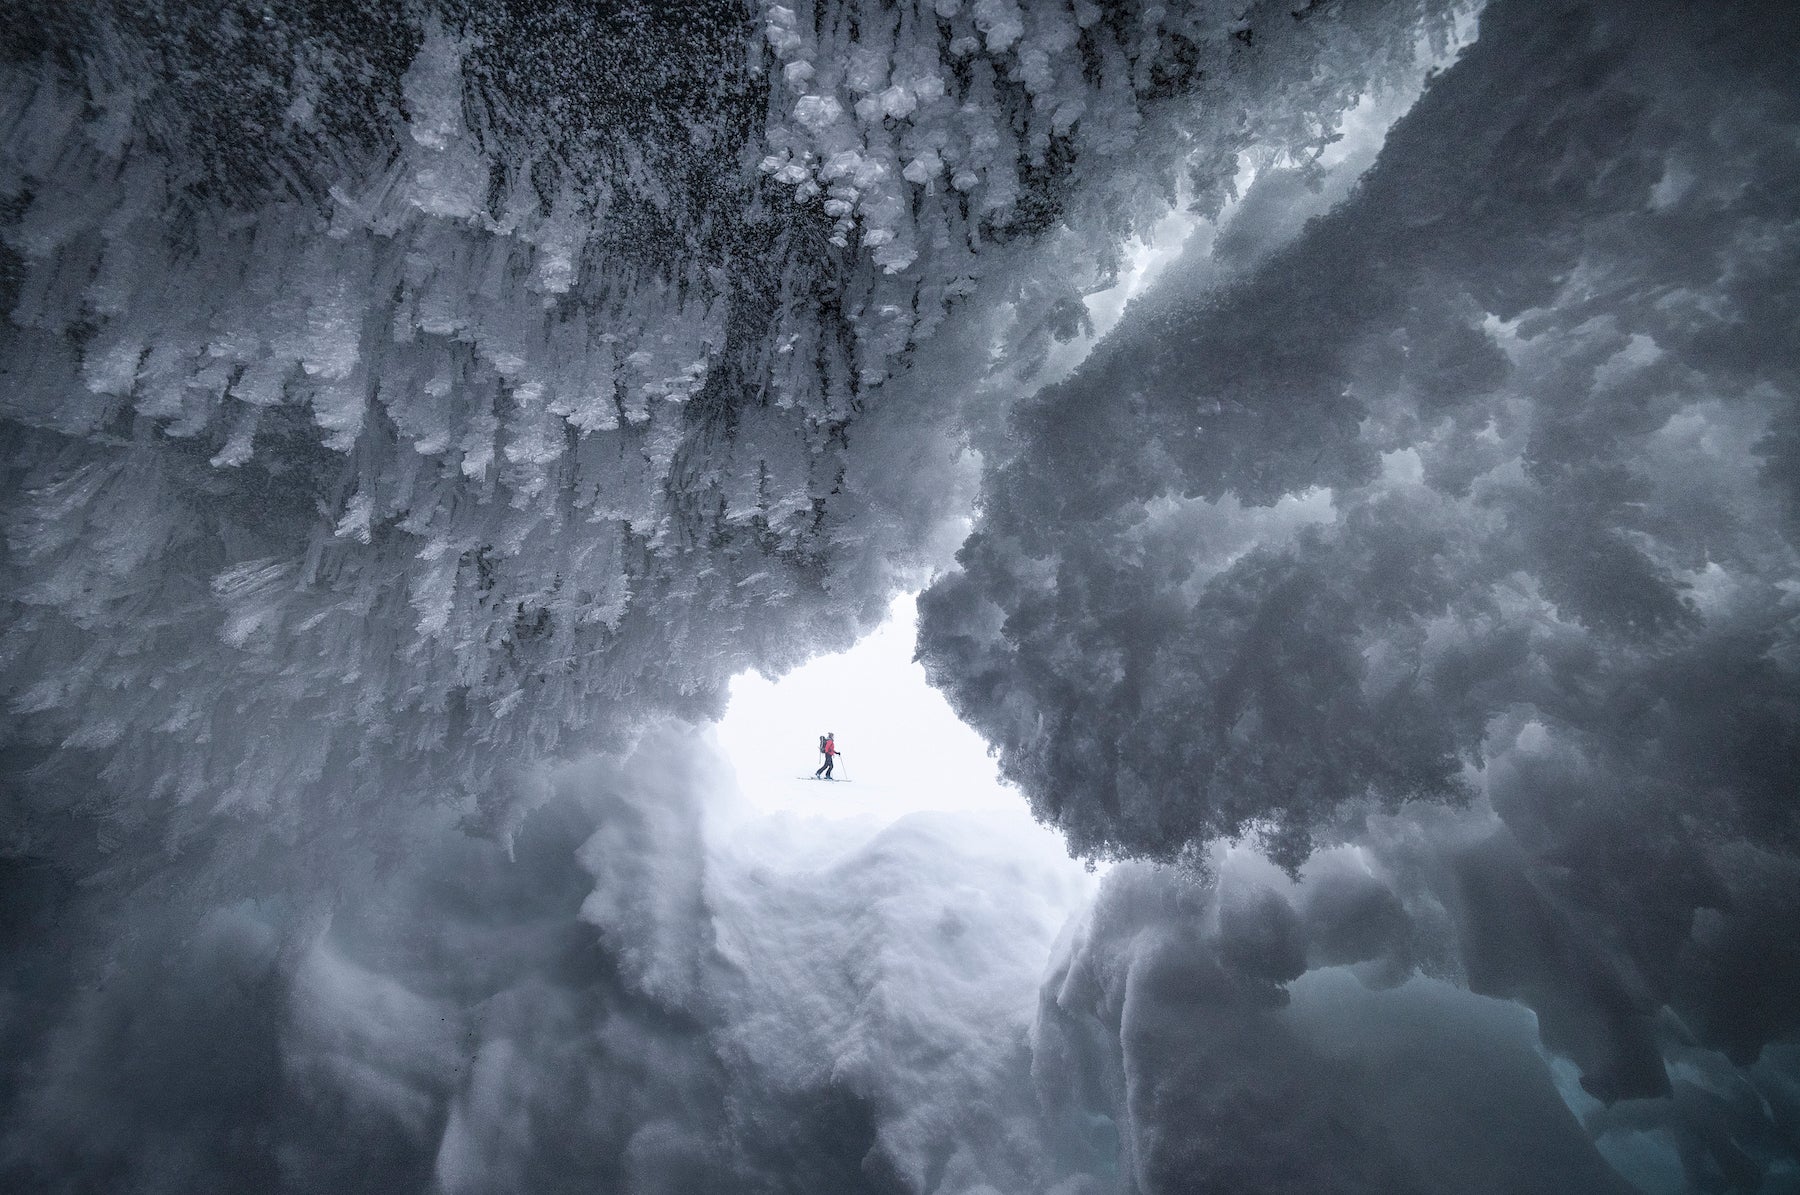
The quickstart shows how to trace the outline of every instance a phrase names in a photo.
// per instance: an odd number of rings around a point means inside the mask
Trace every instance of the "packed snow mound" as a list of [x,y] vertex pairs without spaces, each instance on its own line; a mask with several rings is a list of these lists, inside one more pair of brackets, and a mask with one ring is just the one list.
[[0,218],[7,616],[0,650],[15,741],[50,754],[73,803],[104,802],[76,772],[98,768],[143,820],[149,793],[179,797],[182,811],[154,832],[185,843],[219,810],[303,834],[309,793],[339,810],[410,792],[506,805],[523,765],[620,743],[653,712],[716,713],[724,680],[749,666],[780,670],[873,624],[893,591],[939,556],[967,502],[965,444],[996,345],[1028,358],[1083,327],[1082,295],[1113,277],[1122,241],[1186,195],[1215,209],[1247,156],[1311,153],[1358,96],[1409,66],[1449,18],[1422,0],[1300,22],[1278,5],[1224,9],[982,3],[652,6],[596,15],[577,5],[406,6],[329,21],[303,4],[39,6],[42,31],[0,63]]
[[[1045,1190],[1052,1172],[1031,1089],[1029,1032],[1044,961],[1064,923],[1092,893],[1093,881],[1048,835],[1016,836],[1028,815],[922,815],[877,831],[787,817],[717,825],[711,815],[732,785],[728,761],[692,726],[655,729],[632,758],[570,767],[508,846],[449,832],[443,811],[415,810],[408,826],[420,847],[376,875],[349,876],[334,916],[308,922],[285,901],[224,901],[190,888],[148,908],[96,888],[60,902],[66,937],[36,936],[6,953],[9,1035],[61,1008],[56,1030],[33,1042],[31,1072],[10,1072],[0,1169],[16,1189],[371,1191],[888,1192],[951,1189]],[[0,868],[10,909],[37,906],[23,869]],[[109,982],[84,982],[101,965]]]
[[[1351,853],[1324,859],[1299,885],[1250,851],[1216,856],[1213,878],[1132,862],[1110,872],[1098,900],[1073,927],[1046,977],[1033,1036],[1033,1073],[1042,1109],[1069,1161],[1094,1181],[1083,1190],[1155,1191],[1506,1192],[1519,1190],[1629,1192],[1565,1103],[1538,1048],[1533,1017],[1516,1003],[1482,998],[1452,983],[1417,974],[1387,938],[1399,906],[1364,860]],[[1360,921],[1362,942],[1344,929]]]
[[[655,730],[632,759],[569,768],[511,845],[441,832],[442,813],[418,811],[412,826],[425,848],[351,884],[329,922],[297,923],[280,903],[223,902],[189,890],[147,910],[93,889],[61,906],[76,950],[42,937],[8,956],[15,991],[66,1010],[38,1051],[8,1123],[0,1172],[29,1189],[686,1193],[1139,1192],[1624,1190],[1558,1094],[1524,1009],[1427,979],[1360,985],[1339,927],[1372,901],[1345,877],[1380,886],[1357,858],[1335,858],[1300,887],[1248,851],[1220,860],[1216,885],[1137,864],[1118,867],[1099,885],[1048,836],[1020,836],[1026,814],[920,814],[880,829],[794,816],[719,819],[729,768],[703,736],[679,726]],[[111,960],[109,983],[83,986],[90,950]],[[1333,959],[1315,957],[1316,939],[1338,942]]]

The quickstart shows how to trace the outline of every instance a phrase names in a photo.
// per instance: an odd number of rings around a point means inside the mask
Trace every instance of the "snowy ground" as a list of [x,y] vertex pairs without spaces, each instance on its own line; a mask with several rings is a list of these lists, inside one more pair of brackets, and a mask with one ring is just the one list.
[[[923,668],[911,659],[916,635],[916,606],[911,594],[895,598],[886,621],[847,651],[816,657],[775,681],[750,673],[732,680],[729,708],[713,732],[736,773],[739,790],[750,807],[765,813],[785,811],[808,816],[870,819],[882,825],[914,810],[1023,812],[1023,796],[999,783],[993,761],[979,737],[956,717],[941,694],[927,685]],[[816,749],[819,734],[834,732],[842,755],[834,774],[851,782],[839,788],[807,779],[821,761]]]

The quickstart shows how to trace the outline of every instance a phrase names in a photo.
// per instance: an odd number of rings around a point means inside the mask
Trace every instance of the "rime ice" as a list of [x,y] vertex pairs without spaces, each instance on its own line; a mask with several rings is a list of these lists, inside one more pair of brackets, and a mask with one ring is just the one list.
[[[1796,1165],[1796,508],[1795,14],[1656,3],[1166,3],[1010,0],[573,5],[25,4],[0,62],[1,901],[0,1181],[24,1189],[1150,1192],[1774,1189]],[[780,672],[873,626],[895,592],[927,584],[919,656],[1030,806],[1078,854],[1118,861],[1103,881],[973,815],[913,819],[861,840],[827,824],[719,830],[730,781],[699,730],[738,671]],[[1137,241],[1179,206],[1196,229],[1182,258],[1096,342],[1096,314]]]

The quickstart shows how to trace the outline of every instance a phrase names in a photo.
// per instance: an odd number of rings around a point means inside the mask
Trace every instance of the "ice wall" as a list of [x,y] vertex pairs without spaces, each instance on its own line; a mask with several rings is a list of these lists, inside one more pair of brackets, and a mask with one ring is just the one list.
[[18,747],[60,778],[52,788],[129,836],[212,843],[218,814],[298,842],[329,831],[309,810],[359,811],[406,793],[473,805],[503,825],[533,762],[621,744],[651,712],[716,712],[724,679],[747,666],[780,669],[873,623],[896,585],[940,556],[969,498],[963,447],[1006,388],[977,386],[1001,346],[1014,370],[1082,327],[1081,295],[1111,277],[1121,241],[1186,193],[1215,208],[1247,155],[1307,154],[1358,95],[1408,67],[1444,19],[1433,4],[1366,6],[1317,22],[1263,9],[981,3],[581,11],[556,5],[413,6],[331,22],[302,7],[98,5],[38,12],[44,34],[6,58],[0,184],[5,206],[5,686]]
[[[1001,752],[1001,767],[1079,850],[1205,866],[1218,836],[1250,842],[1305,880],[1335,849],[1355,852],[1340,911],[1304,925],[1323,878],[1269,905],[1290,954],[1262,946],[1274,982],[1326,963],[1356,963],[1385,985],[1413,969],[1528,1006],[1592,1132],[1622,1156],[1646,1140],[1684,1165],[1690,1190],[1787,1182],[1793,1147],[1791,1055],[1800,979],[1787,938],[1795,910],[1800,658],[1796,653],[1795,393],[1792,180],[1800,106],[1787,68],[1800,37],[1791,12],[1662,6],[1491,4],[1476,42],[1391,132],[1377,161],[1345,203],[1225,279],[1179,265],[1076,374],[1015,411],[1013,452],[987,460],[978,522],[953,571],[922,597],[921,652],[934,681]],[[1125,1050],[1123,1106],[1144,1123],[1135,1148],[1155,1167],[1176,1122],[1132,1095],[1131,1029],[1078,991],[1070,999]],[[1143,999],[1169,1017],[1195,997],[1156,988]]]
[[[1343,114],[1443,50],[1456,11],[1427,4],[876,3],[586,7],[27,4],[0,54],[0,689],[9,705],[0,745],[0,1180],[30,1190],[1202,1191],[1780,1190],[1796,1173],[1795,689],[1794,16],[1786,6],[1498,3],[1343,202],[1322,169]],[[1033,805],[1078,851],[1121,859],[1090,904],[1079,866],[974,822],[927,818],[853,844],[792,824],[711,836],[719,762],[668,718],[714,712],[726,677],[840,645],[949,554],[970,515],[974,533],[925,599],[921,656]],[[1180,201],[1222,218],[1070,379],[1036,392],[1051,344],[1090,335],[1085,297],[1119,270],[1121,243]],[[558,775],[548,761],[613,751]]]

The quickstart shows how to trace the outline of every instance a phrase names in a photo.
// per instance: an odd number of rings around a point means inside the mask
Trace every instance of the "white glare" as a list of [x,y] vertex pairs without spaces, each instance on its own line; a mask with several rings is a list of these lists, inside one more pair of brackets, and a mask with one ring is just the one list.
[[[775,682],[749,672],[733,678],[729,708],[716,728],[717,739],[733,764],[746,802],[761,812],[789,811],[831,817],[872,818],[884,823],[916,811],[1025,810],[1025,801],[1017,791],[1001,784],[981,738],[955,716],[943,697],[927,683],[923,668],[912,660],[917,616],[912,594],[894,600],[887,621],[844,653],[814,659]],[[810,778],[820,762],[818,737],[832,731],[841,754],[833,784]]]

